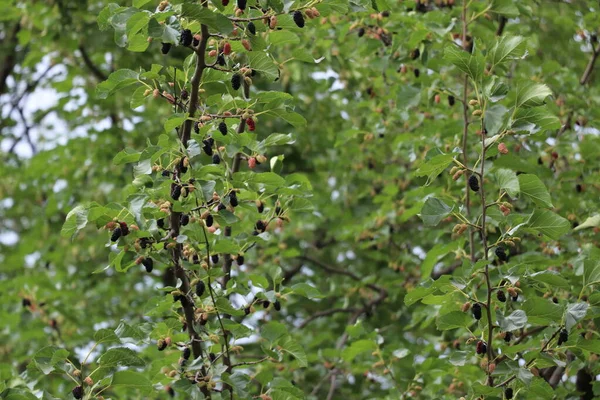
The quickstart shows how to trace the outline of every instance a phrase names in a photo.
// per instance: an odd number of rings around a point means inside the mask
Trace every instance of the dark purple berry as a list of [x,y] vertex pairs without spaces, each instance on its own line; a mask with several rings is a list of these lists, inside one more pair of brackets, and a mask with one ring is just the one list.
[[161,218],[157,220],[157,226],[162,229],[164,229],[165,225],[165,220],[162,218]]
[[161,174],[164,177],[170,177],[171,172],[167,170],[163,170]]
[[512,333],[507,331],[506,333],[505,331],[504,341],[507,343],[509,343],[512,337]]
[[247,2],[247,0],[237,0],[237,5],[239,9],[244,10],[245,10]]
[[121,229],[122,228],[118,227],[113,230],[110,240],[113,242],[116,242],[121,236],[122,234]]
[[216,360],[216,356],[215,354],[211,352],[209,355],[209,358],[211,362],[214,362]]
[[281,309],[281,304],[277,299],[274,303],[274,307],[276,311],[280,311]]
[[455,103],[455,97],[451,95],[449,95],[448,98],[448,102],[449,106],[453,106]]
[[239,203],[238,202],[237,195],[235,191],[231,191],[229,195],[229,199],[230,203],[233,207],[237,207]]
[[220,164],[221,160],[219,155],[217,154],[213,154],[212,159],[212,163],[215,164]]
[[264,300],[263,303],[263,308],[265,308],[265,309],[269,307],[270,305],[270,301],[266,300]]
[[478,179],[475,175],[471,175],[469,178],[468,183],[471,190],[475,192],[478,192],[480,188]]
[[24,298],[22,301],[22,305],[23,307],[27,307],[31,306],[31,302],[30,299]]
[[191,351],[189,347],[185,347],[182,352],[182,358],[186,360],[188,360],[189,359],[191,355]]
[[161,50],[162,54],[167,55],[170,50],[172,45],[170,44],[172,43],[162,43],[162,45]]
[[213,218],[212,214],[210,214],[206,217],[205,222],[205,223],[207,227],[211,227],[212,226],[214,222],[214,218]]
[[219,132],[223,135],[227,135],[227,126],[225,122],[223,121],[219,123],[218,128]]
[[199,281],[196,285],[195,290],[197,296],[200,297],[204,294],[205,290],[205,284],[203,281]]
[[481,306],[479,303],[475,303],[472,308],[472,312],[473,316],[476,320],[480,320],[482,316],[482,313]]
[[219,203],[219,204],[217,208],[218,211],[225,210],[227,208],[223,203]]
[[250,21],[247,26],[248,31],[253,35],[256,35],[256,29],[255,24],[251,21]]
[[495,249],[495,253],[499,260],[504,262],[508,260],[508,255],[507,255],[504,247],[500,246],[499,246]]
[[558,344],[559,346],[568,341],[568,332],[567,330],[563,328],[560,332],[558,338]]
[[193,40],[193,36],[191,30],[187,29],[183,30],[182,31],[180,37],[180,43],[184,46],[189,46],[191,45]]
[[497,295],[497,299],[501,302],[506,302],[507,299],[505,294],[504,291],[500,290],[498,290]]
[[200,126],[199,122],[195,122],[194,125],[194,132],[198,134],[200,130]]
[[224,56],[223,54],[219,54],[217,58],[217,64],[221,66],[225,66],[226,65],[226,61]]
[[183,226],[185,226],[189,224],[190,220],[190,218],[188,214],[182,214],[180,217],[180,224]]
[[183,100],[187,100],[189,97],[189,93],[186,89],[182,89],[180,95],[181,99]]
[[263,213],[264,209],[264,203],[262,201],[258,204],[257,209],[257,210],[259,213]]
[[213,264],[217,264],[219,262],[219,258],[218,254],[215,254],[211,255],[211,260]]
[[171,196],[174,200],[178,200],[180,198],[181,194],[182,188],[180,185],[176,184],[172,184],[171,191]]
[[160,352],[161,351],[165,350],[168,345],[166,341],[163,339],[159,339],[157,343],[157,348]]
[[82,386],[75,386],[77,387],[73,388],[72,393],[75,399],[82,399],[84,394],[84,390]]
[[487,351],[487,347],[486,343],[482,341],[478,341],[476,347],[476,353],[479,354],[485,354]]
[[266,228],[266,223],[262,220],[258,220],[255,225],[257,231],[264,232]]
[[213,151],[211,142],[207,139],[206,139],[204,140],[203,141],[203,150],[208,156],[212,156],[213,155]]
[[240,256],[239,254],[236,260],[236,263],[240,266],[244,264],[244,256],[240,254]]
[[244,311],[245,315],[249,315],[251,311],[250,307],[246,307],[245,309],[244,307]]
[[237,90],[241,87],[242,79],[241,75],[236,73],[236,74],[233,75],[231,79],[232,88],[235,90]]
[[153,259],[151,258],[144,258],[144,261],[143,259],[142,263],[148,273],[152,272],[153,268]]
[[358,37],[360,37],[364,36],[365,32],[365,30],[362,26],[360,29],[359,27],[358,33]]
[[299,11],[295,11],[293,14],[293,19],[295,23],[299,28],[303,28],[305,26],[305,22],[303,14]]
[[415,49],[411,51],[410,56],[411,59],[413,60],[417,59],[420,55],[420,50],[417,48],[415,48]]
[[513,398],[513,389],[511,388],[506,388],[504,392],[504,395],[507,400],[509,400]]

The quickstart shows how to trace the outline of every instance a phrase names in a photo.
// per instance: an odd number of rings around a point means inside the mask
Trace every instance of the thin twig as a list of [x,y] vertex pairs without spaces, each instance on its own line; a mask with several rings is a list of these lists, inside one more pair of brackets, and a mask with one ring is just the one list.
[[596,48],[593,43],[591,44],[592,48],[592,55],[580,80],[580,85],[585,85],[588,81],[594,68],[596,60],[600,54],[600,45]]

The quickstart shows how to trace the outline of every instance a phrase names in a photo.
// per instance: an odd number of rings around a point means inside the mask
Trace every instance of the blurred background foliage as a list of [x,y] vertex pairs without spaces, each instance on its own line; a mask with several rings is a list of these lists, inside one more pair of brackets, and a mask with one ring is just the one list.
[[[245,261],[249,272],[265,275],[273,266],[281,266],[287,285],[306,282],[318,289],[323,298],[287,297],[281,312],[265,314],[263,320],[283,323],[307,353],[307,368],[278,363],[262,365],[256,372],[291,380],[309,398],[324,399],[336,381],[335,399],[479,397],[472,384],[485,379],[466,330],[437,331],[435,311],[443,304],[405,304],[405,294],[430,277],[421,274],[425,262],[436,277],[460,267],[468,236],[452,236],[455,221],[445,220],[436,228],[425,227],[418,215],[427,195],[447,196],[461,202],[465,185],[444,172],[429,186],[415,172],[429,150],[439,148],[447,152],[461,146],[463,123],[461,102],[465,76],[443,58],[443,50],[461,34],[461,1],[358,0],[333,2],[336,13],[310,21],[298,35],[300,42],[278,45],[271,52],[281,64],[281,78],[277,82],[258,81],[257,89],[285,91],[295,96],[295,110],[307,120],[306,126],[294,127],[273,117],[260,120],[259,138],[273,132],[292,133],[296,142],[273,149],[269,156],[285,155],[282,174],[303,173],[312,185],[313,212],[291,214],[291,222],[269,242],[253,249]],[[59,235],[67,213],[78,204],[93,201],[102,204],[122,201],[136,190],[132,185],[133,166],[113,164],[114,156],[125,147],[141,151],[148,142],[156,143],[172,110],[166,102],[147,100],[142,109],[129,109],[132,90],[99,100],[95,86],[118,68],[149,70],[152,64],[180,67],[188,53],[178,48],[164,57],[156,40],[143,52],[132,52],[115,44],[113,30],[100,31],[96,19],[108,0],[4,1],[0,18],[0,137],[2,160],[0,167],[0,393],[7,386],[51,398],[66,398],[74,383],[56,373],[46,376],[28,366],[37,351],[50,344],[65,348],[81,363],[93,344],[94,333],[103,328],[115,328],[123,321],[132,326],[158,323],[145,314],[160,293],[161,271],[149,276],[137,267],[121,274],[111,268],[93,275],[108,264],[107,234],[89,225],[71,241]],[[579,83],[594,52],[600,24],[597,1],[569,1],[493,1],[504,12],[485,11],[489,1],[469,1],[469,15],[482,14],[468,26],[468,33],[485,52],[499,33],[526,37],[527,56],[502,71],[510,87],[521,81],[545,82],[554,94],[549,106],[565,128],[511,138],[501,166],[538,175],[549,189],[556,211],[576,226],[598,211],[600,144],[597,128],[600,115],[600,77],[594,70],[585,85]],[[559,270],[568,283],[563,287],[522,288],[526,296],[554,296],[565,302],[580,295],[583,260],[599,258],[596,228],[575,231],[557,240],[524,236],[518,250],[530,263],[531,271]],[[597,355],[568,364],[564,382],[555,388],[555,398],[576,398],[575,375],[583,367],[598,375]],[[159,388],[170,380],[156,377],[164,356],[145,338],[137,342],[139,355],[147,362],[146,375]],[[579,331],[591,331],[598,349],[597,319],[588,319]],[[536,382],[542,392],[520,392],[522,398],[542,398],[548,387]],[[458,243],[453,249],[427,256],[434,245]],[[466,362],[450,362],[457,349],[467,350]],[[538,347],[554,332],[551,328],[528,345]],[[115,398],[138,398],[135,390],[112,393]],[[473,125],[469,130],[474,155],[478,138]],[[329,309],[332,314],[302,322]],[[156,392],[153,398],[167,398],[168,393]],[[451,92],[457,100],[453,106],[447,100]],[[249,352],[261,348],[248,343]],[[154,1],[142,7],[154,10]],[[166,362],[177,362],[173,353]]]

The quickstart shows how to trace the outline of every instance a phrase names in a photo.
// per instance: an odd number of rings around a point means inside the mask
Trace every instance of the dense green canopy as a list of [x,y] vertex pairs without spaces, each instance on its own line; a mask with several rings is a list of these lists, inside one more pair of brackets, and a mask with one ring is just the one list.
[[107,1],[91,0],[6,1],[0,14],[0,294],[0,398],[8,399],[203,399],[502,399],[591,399],[599,395],[600,251],[599,247],[600,139],[599,3],[595,1],[313,0]]

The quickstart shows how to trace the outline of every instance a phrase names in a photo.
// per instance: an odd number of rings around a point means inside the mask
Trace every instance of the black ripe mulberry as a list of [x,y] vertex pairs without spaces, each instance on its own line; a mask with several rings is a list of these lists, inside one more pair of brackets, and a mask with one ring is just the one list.
[[269,307],[270,305],[270,301],[266,300],[264,300],[263,303],[263,308],[265,308],[265,309]]
[[567,330],[563,328],[560,332],[558,336],[558,344],[559,346],[568,341],[568,332]]
[[507,400],[509,400],[513,398],[513,389],[511,388],[506,388],[504,391],[504,395]]
[[257,203],[257,210],[259,213],[263,213],[264,209],[264,203],[262,201],[259,201],[258,205]]
[[237,5],[239,9],[244,10],[246,9],[247,0],[237,0]]
[[237,195],[235,191],[231,191],[229,195],[229,201],[232,207],[237,207],[239,203],[238,202]]
[[448,105],[450,106],[454,106],[455,102],[455,97],[451,95],[449,95],[448,98]]
[[72,393],[75,399],[82,399],[84,394],[84,390],[82,386],[75,386],[77,387],[73,388]]
[[581,184],[576,184],[576,191],[577,193],[581,193],[583,190],[583,188]]
[[507,343],[509,343],[512,337],[512,333],[508,331],[506,331],[504,337],[504,341]]
[[22,305],[23,307],[27,307],[31,306],[31,300],[26,298],[25,297],[22,301]]
[[222,0],[222,4],[225,8],[229,3],[229,0]]
[[219,155],[217,154],[213,154],[212,159],[212,163],[215,164],[220,164],[221,160]]
[[471,175],[469,178],[468,183],[471,190],[475,192],[478,192],[480,188],[478,179],[475,175]]
[[234,73],[231,79],[232,88],[235,90],[237,90],[241,87],[242,79],[241,75],[236,73],[235,75]]
[[194,132],[198,134],[200,131],[200,124],[199,122],[195,122],[193,127],[194,131]]
[[171,196],[174,200],[178,200],[179,199],[181,195],[182,188],[181,186],[177,184],[173,184],[171,188]]
[[186,161],[186,157],[182,157],[178,164],[178,169],[181,174],[185,174],[186,173],[188,169],[186,165],[184,164],[186,164],[185,159]]
[[182,214],[180,217],[180,224],[183,226],[185,226],[189,224],[190,220],[190,218],[188,214]]
[[223,54],[219,54],[217,58],[217,64],[221,66],[225,66],[226,65],[226,61],[224,56]]
[[218,128],[219,132],[223,135],[227,135],[227,124],[223,121],[219,123]]
[[482,313],[481,306],[479,303],[475,303],[472,308],[472,312],[473,316],[476,320],[480,320],[482,316]]
[[218,254],[215,254],[211,255],[211,260],[213,264],[217,264],[219,262],[219,258]]
[[119,222],[119,225],[121,229],[121,232],[122,236],[126,236],[130,233],[129,228],[129,227],[126,222]]
[[255,225],[256,230],[261,231],[259,232],[264,232],[266,228],[266,223],[262,220],[258,220]]
[[499,260],[504,262],[508,260],[508,256],[504,247],[500,246],[495,249],[495,253]]
[[214,222],[214,218],[213,218],[212,214],[210,214],[206,217],[205,222],[205,223],[207,227],[211,227],[212,226]]
[[415,49],[411,51],[410,56],[411,59],[413,60],[417,59],[420,55],[420,50],[417,48],[415,48]]
[[182,352],[182,358],[186,360],[188,360],[189,359],[191,355],[191,351],[189,347],[185,347]]
[[482,341],[478,341],[476,347],[476,353],[479,354],[485,354],[487,351],[487,347],[486,343]]
[[244,256],[241,254],[239,254],[236,259],[236,263],[240,266],[242,266],[243,265],[245,260],[244,261]]
[[113,230],[110,240],[113,242],[116,242],[121,236],[122,234],[121,229],[122,228],[118,227]]
[[420,70],[417,68],[416,70],[415,68],[413,72],[415,77],[418,78],[419,78],[420,74]]
[[203,146],[202,148],[205,153],[209,156],[211,156],[213,155],[213,151],[211,143],[209,140],[205,139],[204,141],[203,139]]
[[165,220],[162,218],[161,218],[157,220],[157,226],[162,229],[164,229],[165,225]]
[[365,28],[364,27],[360,27],[362,28],[359,28],[358,33],[358,37],[360,37],[364,36],[365,32]]
[[153,259],[151,258],[144,258],[144,261],[143,259],[142,263],[148,273],[152,272],[153,268]]
[[251,21],[250,21],[247,26],[247,30],[253,35],[256,35],[256,29],[255,24]]
[[278,299],[274,303],[274,307],[276,311],[280,311],[281,309],[281,304]]
[[171,43],[162,43],[161,51],[164,55],[168,54],[171,48]]
[[223,203],[219,203],[217,207],[218,212],[219,211],[224,210],[227,208]]
[[159,339],[157,343],[157,348],[160,352],[161,351],[165,350],[168,344],[164,339]]
[[187,29],[183,29],[180,36],[180,43],[184,46],[189,46],[191,45],[193,40],[193,36],[191,30]]
[[195,290],[197,296],[200,297],[204,294],[205,290],[205,284],[203,281],[199,281],[196,285]]
[[506,302],[507,299],[505,294],[504,291],[500,290],[498,290],[497,293],[497,297],[498,301],[502,302]]
[[303,28],[305,26],[305,22],[304,17],[301,11],[295,11],[293,14],[293,19],[295,23],[299,28]]

